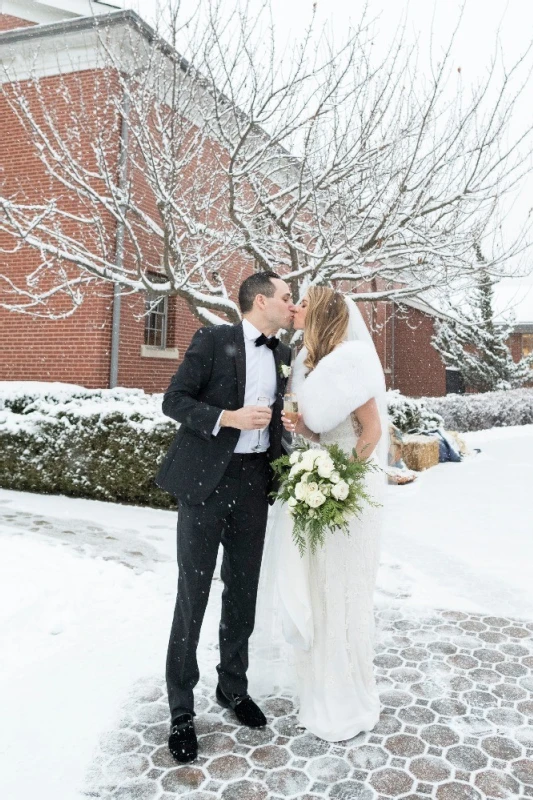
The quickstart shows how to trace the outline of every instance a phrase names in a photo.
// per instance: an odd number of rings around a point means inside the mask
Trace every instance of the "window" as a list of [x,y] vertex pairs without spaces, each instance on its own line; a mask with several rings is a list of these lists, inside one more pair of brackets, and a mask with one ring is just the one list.
[[522,356],[525,357],[531,355],[533,352],[533,334],[522,334]]
[[166,296],[158,297],[151,296],[146,298],[145,309],[145,327],[144,342],[146,346],[162,349],[166,349],[168,322],[168,299]]

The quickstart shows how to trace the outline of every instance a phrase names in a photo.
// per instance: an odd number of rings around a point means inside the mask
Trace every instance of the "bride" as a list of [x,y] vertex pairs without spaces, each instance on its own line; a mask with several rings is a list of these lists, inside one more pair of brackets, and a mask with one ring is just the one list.
[[[380,705],[373,670],[373,594],[378,564],[381,508],[367,506],[361,516],[351,521],[349,536],[339,531],[327,533],[324,545],[312,556],[308,550],[302,558],[292,540],[292,524],[286,506],[276,501],[270,521],[263,564],[257,625],[265,638],[273,633],[265,630],[265,614],[275,618],[292,652],[278,654],[278,660],[285,670],[289,659],[295,668],[300,724],[318,737],[331,742],[346,740],[373,728],[379,719]],[[372,460],[383,466],[386,447],[386,412],[384,376],[372,339],[357,306],[338,292],[324,287],[311,287],[295,311],[294,328],[304,329],[304,345],[293,365],[292,390],[297,396],[300,414],[295,426],[284,418],[285,428],[321,445],[337,444],[350,455],[355,447],[358,457]],[[370,471],[366,478],[368,492],[376,502],[383,502],[384,472]],[[272,680],[276,670],[272,667],[268,672]]]

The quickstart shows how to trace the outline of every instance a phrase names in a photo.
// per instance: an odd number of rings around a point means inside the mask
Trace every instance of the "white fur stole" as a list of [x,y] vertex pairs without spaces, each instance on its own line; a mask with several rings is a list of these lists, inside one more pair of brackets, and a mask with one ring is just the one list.
[[348,341],[342,343],[320,361],[314,370],[306,378],[307,368],[303,365],[308,352],[304,346],[294,362],[292,387],[298,398],[299,410],[303,415],[306,425],[316,433],[324,433],[332,430],[340,424],[355,410],[372,398],[378,396],[385,391],[383,373],[375,353],[368,344],[358,341]]

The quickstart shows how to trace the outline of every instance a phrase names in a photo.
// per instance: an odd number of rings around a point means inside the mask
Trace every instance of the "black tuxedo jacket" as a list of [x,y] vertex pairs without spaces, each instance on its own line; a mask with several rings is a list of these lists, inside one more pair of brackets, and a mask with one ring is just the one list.
[[[196,332],[181,364],[164,396],[163,413],[182,424],[156,476],[156,483],[184,503],[194,505],[206,500],[219,483],[228,465],[240,435],[238,428],[222,427],[216,437],[211,434],[223,409],[234,410],[243,407],[246,376],[246,363],[244,337],[242,324],[232,326],[223,324],[218,326],[202,328]],[[290,348],[281,342],[273,352],[276,364],[277,390],[269,431],[270,435],[269,459],[274,460],[282,454],[282,428],[281,415],[284,391],[287,381],[281,374],[281,365],[290,365]]]

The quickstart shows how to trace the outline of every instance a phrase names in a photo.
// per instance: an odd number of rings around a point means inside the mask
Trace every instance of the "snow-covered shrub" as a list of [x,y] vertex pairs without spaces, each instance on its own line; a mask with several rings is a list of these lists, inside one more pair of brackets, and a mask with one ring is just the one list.
[[451,394],[444,397],[432,398],[424,398],[424,403],[429,410],[442,416],[446,428],[450,430],[456,430],[464,432],[516,425],[533,424],[533,389],[523,389],[489,392],[478,394]]
[[425,400],[406,397],[400,394],[399,390],[392,390],[387,393],[387,402],[390,421],[404,433],[415,430],[419,431],[434,430],[435,428],[443,426],[443,419],[438,414],[428,408]]
[[136,389],[90,390],[72,384],[0,383],[0,487],[45,493],[57,493],[103,500],[141,504],[167,508],[175,505],[172,497],[157,488],[153,482],[154,475],[176,431],[176,425],[161,413],[161,395],[148,395]]

